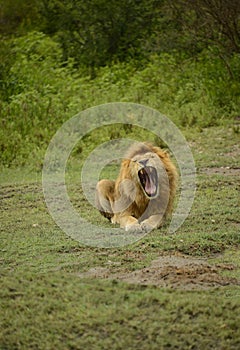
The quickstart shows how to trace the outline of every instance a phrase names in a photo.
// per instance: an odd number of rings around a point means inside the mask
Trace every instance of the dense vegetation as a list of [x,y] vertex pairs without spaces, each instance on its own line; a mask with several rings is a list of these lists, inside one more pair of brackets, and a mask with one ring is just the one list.
[[31,162],[34,167],[40,167],[46,147],[51,137],[63,122],[85,108],[102,103],[116,101],[131,101],[151,106],[164,113],[180,126],[197,126],[202,127],[215,125],[234,118],[240,114],[240,3],[236,0],[204,0],[190,1],[146,0],[142,1],[134,0],[113,1],[99,0],[90,1],[76,0],[54,0],[48,1],[10,0],[6,2],[1,0],[0,5],[0,144],[2,166],[20,165]]

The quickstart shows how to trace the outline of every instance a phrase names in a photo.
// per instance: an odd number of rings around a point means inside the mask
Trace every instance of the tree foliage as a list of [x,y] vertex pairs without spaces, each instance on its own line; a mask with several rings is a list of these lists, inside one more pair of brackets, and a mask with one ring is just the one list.
[[42,7],[42,15],[45,20],[44,31],[50,35],[54,35],[61,44],[64,50],[65,57],[74,57],[77,62],[86,64],[92,66],[100,66],[117,59],[123,61],[130,57],[144,57],[146,54],[143,49],[143,45],[146,40],[154,29],[156,18],[156,14],[155,10],[162,1],[156,0],[117,0],[113,1],[99,0],[92,1],[76,0],[65,0],[61,1],[51,0],[43,0]]
[[222,51],[230,53],[236,52],[240,54],[240,4],[239,0],[191,0],[185,1],[181,0],[177,0],[173,2],[169,2],[170,6],[175,10],[175,17],[181,24],[184,29],[191,34],[194,39],[201,42],[205,45],[213,45],[218,47]]
[[167,0],[86,0],[13,0],[4,1],[0,0],[0,20],[1,24],[0,31],[3,37],[11,35],[21,35],[30,29],[41,31],[57,40],[63,49],[62,61],[66,61],[70,57],[74,58],[76,65],[84,65],[92,67],[99,67],[115,61],[125,61],[133,58],[139,61],[155,53],[178,51],[183,51],[191,56],[197,54],[209,46],[215,49],[217,54],[224,59],[233,53],[240,53],[240,0],[177,0],[173,1]]
[[40,17],[38,6],[38,0],[0,0],[0,35],[5,37],[11,35],[20,35],[27,31],[26,30],[30,29],[39,25],[39,21]]

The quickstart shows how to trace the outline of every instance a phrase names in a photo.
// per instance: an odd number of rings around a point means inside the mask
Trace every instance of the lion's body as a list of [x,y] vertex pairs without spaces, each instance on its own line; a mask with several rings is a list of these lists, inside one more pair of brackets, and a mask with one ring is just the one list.
[[164,218],[171,213],[176,189],[177,174],[176,169],[169,157],[167,153],[159,148],[147,143],[139,143],[130,148],[126,158],[122,161],[119,175],[116,181],[106,180],[99,181],[97,185],[96,202],[97,207],[102,214],[114,223],[117,223],[126,230],[137,231],[147,230],[158,227],[162,224]]

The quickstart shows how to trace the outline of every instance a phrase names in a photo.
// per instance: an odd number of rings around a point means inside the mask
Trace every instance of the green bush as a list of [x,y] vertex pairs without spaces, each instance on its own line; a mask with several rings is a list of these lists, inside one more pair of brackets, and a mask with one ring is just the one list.
[[[44,152],[51,138],[63,122],[84,109],[103,103],[120,101],[140,103],[157,109],[169,117],[179,126],[197,126],[204,127],[218,124],[240,114],[240,83],[238,77],[240,73],[239,55],[235,55],[229,58],[227,62],[217,57],[209,50],[203,52],[196,58],[190,59],[176,53],[151,56],[144,66],[134,61],[117,63],[98,69],[96,76],[93,80],[87,75],[84,67],[76,70],[73,61],[61,62],[62,50],[55,41],[42,33],[33,32],[22,37],[10,41],[5,46],[6,57],[1,65],[8,68],[2,76],[1,100],[0,105],[0,140],[1,162],[4,166],[19,165],[30,163],[35,167],[40,168],[42,163]],[[7,59],[11,57],[11,64]]]

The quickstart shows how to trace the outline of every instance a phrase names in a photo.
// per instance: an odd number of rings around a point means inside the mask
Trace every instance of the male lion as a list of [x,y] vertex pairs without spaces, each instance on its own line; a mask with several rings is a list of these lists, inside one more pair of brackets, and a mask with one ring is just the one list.
[[149,143],[144,142],[135,144],[130,148],[124,160],[122,161],[119,175],[116,181],[113,181],[104,179],[98,182],[96,190],[96,205],[102,215],[106,217],[114,223],[118,223],[123,228],[127,231],[135,232],[142,231],[150,231],[151,229],[160,227],[165,217],[171,213],[176,189],[177,172],[167,153],[159,148]]

